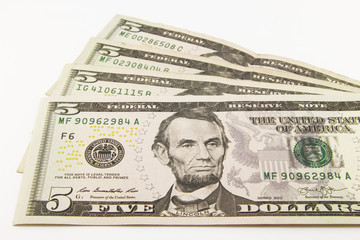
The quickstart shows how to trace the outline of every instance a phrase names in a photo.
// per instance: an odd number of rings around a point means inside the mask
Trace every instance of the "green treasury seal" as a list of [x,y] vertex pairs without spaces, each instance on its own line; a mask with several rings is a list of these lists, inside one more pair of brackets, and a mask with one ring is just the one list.
[[294,148],[293,152],[295,157],[299,162],[308,167],[315,168],[319,168],[324,166],[328,164],[332,159],[332,151],[328,145],[323,141],[319,139],[315,138],[304,138],[297,142]]

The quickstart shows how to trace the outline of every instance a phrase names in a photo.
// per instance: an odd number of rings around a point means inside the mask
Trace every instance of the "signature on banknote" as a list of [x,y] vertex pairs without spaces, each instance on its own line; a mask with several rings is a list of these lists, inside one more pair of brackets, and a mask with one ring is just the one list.
[[124,193],[122,192],[129,193],[134,193],[139,191],[135,188],[131,188],[125,191],[119,188],[117,189],[113,188],[107,189],[101,189],[100,187],[94,188],[96,189],[91,190],[86,187],[84,187],[77,191],[78,193],[81,192],[81,193],[88,192],[94,192],[111,193]]
[[332,187],[326,186],[322,186],[320,187],[311,188],[307,187],[299,188],[298,191],[300,194],[305,196],[310,195],[320,195],[320,197],[325,197],[335,193],[336,192],[342,191],[348,189],[346,188],[337,189]]

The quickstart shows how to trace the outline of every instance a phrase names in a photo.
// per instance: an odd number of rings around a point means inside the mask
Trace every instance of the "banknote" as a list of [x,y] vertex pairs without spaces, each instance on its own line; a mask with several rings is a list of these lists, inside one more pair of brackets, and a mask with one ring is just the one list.
[[258,67],[245,67],[197,56],[193,56],[166,51],[159,50],[101,39],[92,38],[79,57],[74,64],[85,64],[89,65],[115,67],[125,69],[148,70],[163,72],[177,73],[199,75],[206,75],[223,77],[241,80],[251,80],[260,83],[266,83],[264,82],[279,84],[296,85],[312,87],[316,87],[339,90],[350,92],[359,92],[360,88],[332,83],[281,71],[273,69],[266,69]]
[[337,74],[327,70],[316,67],[306,63],[283,57],[263,54],[257,54],[249,50],[227,41],[213,37],[161,24],[154,23],[131,17],[117,15],[111,21],[101,32],[98,37],[132,44],[148,46],[171,51],[196,55],[211,58],[220,59],[227,62],[243,66],[257,66],[273,68],[324,81],[329,82],[357,87],[360,87],[360,83],[356,80]]
[[145,225],[150,224],[178,225],[287,224],[360,224],[360,217],[360,134],[360,96],[350,95],[346,97],[322,96],[305,97],[292,95],[280,96],[197,96],[164,98],[154,97],[139,100],[112,98],[87,99],[71,97],[47,98],[42,101],[25,172],[13,224]]
[[283,85],[268,83],[259,84],[258,82],[247,80],[238,81],[238,80],[212,76],[175,74],[169,73],[161,73],[154,71],[147,71],[123,69],[84,65],[66,65],[55,88],[48,92],[48,96],[131,96],[141,98],[152,96],[175,96],[198,95],[286,95],[295,94],[299,95],[304,94],[308,95],[313,94],[345,94],[344,92],[321,88]]
[[[110,97],[117,96],[121,97],[126,96],[131,96],[139,98],[145,98],[149,96],[178,96],[201,95],[305,95],[322,95],[327,94],[332,95],[344,93],[327,89],[310,87],[282,85],[269,83],[262,83],[260,86],[257,82],[251,81],[240,81],[213,76],[191,75],[185,75],[165,73],[160,73],[151,71],[129,70],[96,66],[82,65],[70,65],[66,65],[57,83],[47,93],[48,96],[98,96]],[[27,150],[17,170],[18,173],[23,173],[28,154]]]
[[[131,96],[141,98],[152,96],[178,96],[201,95],[300,95],[322,95],[326,94],[333,95],[345,93],[322,88],[283,85],[268,83],[259,84],[253,81],[240,81],[213,76],[191,75],[185,75],[165,73],[160,73],[152,71],[130,70],[84,65],[70,65],[66,65],[58,81],[47,93],[48,96],[99,96],[110,97],[117,96],[121,97],[126,96]],[[17,169],[17,173],[23,173],[28,155],[27,149]]]

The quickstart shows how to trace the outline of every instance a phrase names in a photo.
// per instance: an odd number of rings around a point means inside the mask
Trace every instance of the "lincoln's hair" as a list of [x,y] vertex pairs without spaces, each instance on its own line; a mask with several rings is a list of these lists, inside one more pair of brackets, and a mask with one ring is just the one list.
[[208,108],[200,107],[198,108],[186,109],[178,112],[172,115],[161,122],[157,135],[155,137],[154,142],[151,149],[155,149],[157,147],[157,143],[161,143],[166,146],[167,149],[169,149],[169,137],[166,130],[173,120],[179,118],[183,118],[207,121],[211,123],[215,123],[219,128],[220,126],[223,145],[225,149],[228,147],[229,140],[225,134],[224,127],[220,119],[211,111]]

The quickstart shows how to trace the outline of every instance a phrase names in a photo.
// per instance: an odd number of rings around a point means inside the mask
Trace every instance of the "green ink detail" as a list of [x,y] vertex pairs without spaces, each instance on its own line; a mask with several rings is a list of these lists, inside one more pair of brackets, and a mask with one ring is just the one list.
[[65,122],[65,118],[61,117],[60,116],[58,123],[59,124],[64,124]]
[[269,179],[270,181],[270,173],[268,172],[264,172],[264,179]]
[[347,179],[351,180],[350,174],[347,172],[346,173],[346,180],[349,180]]
[[315,168],[319,168],[324,166],[328,164],[332,159],[332,151],[330,147],[323,141],[319,139],[313,138],[304,138],[297,142],[294,148],[293,152],[295,157],[299,162],[308,167]]

